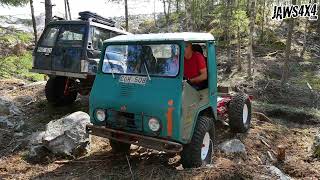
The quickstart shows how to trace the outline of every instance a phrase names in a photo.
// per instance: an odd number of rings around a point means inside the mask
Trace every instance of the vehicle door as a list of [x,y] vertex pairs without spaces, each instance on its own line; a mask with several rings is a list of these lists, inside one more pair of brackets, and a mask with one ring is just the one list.
[[61,25],[59,34],[57,39],[56,44],[52,52],[52,69],[57,71],[72,72],[80,72],[81,60],[82,58],[83,60],[83,55],[86,27],[84,24],[79,25],[79,24],[73,25],[75,24],[70,24],[66,25]]
[[37,44],[37,46],[34,52],[34,63],[33,68],[37,69],[50,70],[52,69],[52,52],[56,42],[57,37],[59,33],[59,26],[57,25],[51,25],[46,28],[43,34]]

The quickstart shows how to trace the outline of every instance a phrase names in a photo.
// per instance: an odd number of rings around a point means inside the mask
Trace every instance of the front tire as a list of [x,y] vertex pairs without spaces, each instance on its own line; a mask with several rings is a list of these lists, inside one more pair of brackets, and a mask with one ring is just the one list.
[[110,144],[111,148],[112,146],[112,152],[117,153],[127,153],[131,150],[130,149],[131,144],[129,144],[117,141],[111,139],[109,140]]
[[233,97],[231,101],[230,100],[229,108],[228,113],[229,111],[229,124],[232,131],[239,133],[244,133],[248,131],[250,127],[251,121],[251,104],[250,100],[246,94],[242,93],[241,94],[237,94]]
[[213,153],[214,137],[214,124],[213,120],[207,117],[201,116],[197,120],[195,129],[190,143],[184,146],[183,150],[181,154],[181,162],[184,168],[190,168],[199,167],[203,165],[210,164],[211,162],[212,157]]
[[50,104],[54,105],[55,106],[60,106],[69,105],[73,103],[76,99],[77,95],[77,91],[75,90],[69,90],[70,88],[67,89],[67,93],[65,93],[66,82],[67,83],[68,83],[68,87],[75,87],[75,83],[76,83],[74,80],[70,79],[67,82],[67,78],[65,77],[57,76],[59,77],[50,78],[47,82],[45,88],[45,92],[46,98]]

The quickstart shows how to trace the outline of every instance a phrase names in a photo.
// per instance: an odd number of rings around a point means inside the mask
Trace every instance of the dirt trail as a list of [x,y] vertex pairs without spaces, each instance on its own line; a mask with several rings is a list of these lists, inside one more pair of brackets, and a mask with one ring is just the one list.
[[[134,146],[132,146],[130,155],[126,159],[126,156],[117,155],[112,153],[108,140],[93,136],[93,144],[91,152],[87,156],[74,160],[66,161],[62,159],[49,157],[43,160],[43,164],[32,164],[25,159],[27,150],[27,136],[38,130],[43,130],[44,126],[51,120],[56,119],[78,110],[88,111],[88,97],[80,97],[75,104],[67,108],[54,108],[49,106],[46,102],[43,91],[44,83],[37,84],[33,86],[24,86],[22,81],[14,80],[0,80],[0,96],[4,96],[14,102],[18,108],[22,111],[23,115],[11,117],[10,120],[14,123],[23,120],[24,124],[19,130],[15,130],[0,126],[0,179],[102,179],[214,179],[262,179],[270,174],[265,170],[264,165],[275,165],[286,174],[293,178],[302,179],[320,179],[320,160],[311,157],[310,148],[312,144],[314,135],[320,126],[320,121],[316,124],[309,125],[282,119],[272,118],[272,122],[266,122],[257,118],[253,118],[251,130],[246,134],[232,134],[227,127],[217,124],[216,129],[216,145],[228,139],[237,138],[241,140],[245,145],[247,152],[247,156],[227,156],[219,152],[217,146],[215,152],[213,159],[214,164],[210,167],[183,170],[179,161],[179,156],[175,154],[167,154]],[[283,163],[278,163],[271,160],[269,153],[274,159],[278,144],[286,147],[287,160]],[[16,135],[22,132],[23,136]],[[132,172],[130,172],[129,163],[131,168]]]

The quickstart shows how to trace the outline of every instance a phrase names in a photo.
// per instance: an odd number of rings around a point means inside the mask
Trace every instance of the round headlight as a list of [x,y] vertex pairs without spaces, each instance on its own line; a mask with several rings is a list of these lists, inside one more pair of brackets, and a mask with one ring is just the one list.
[[104,121],[106,117],[105,110],[101,109],[97,109],[99,110],[96,110],[96,119],[102,122],[103,121]]
[[159,131],[160,127],[160,124],[158,120],[154,118],[153,118],[149,119],[149,120],[148,124],[150,129],[155,132],[155,131]]

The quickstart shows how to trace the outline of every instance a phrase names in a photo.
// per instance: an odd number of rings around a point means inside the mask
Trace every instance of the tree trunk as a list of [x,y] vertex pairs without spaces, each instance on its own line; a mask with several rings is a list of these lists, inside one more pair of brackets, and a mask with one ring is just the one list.
[[[241,39],[240,28],[240,24],[238,21],[237,30],[237,42],[238,40],[237,44],[238,42],[237,49],[237,66],[238,64],[237,70],[240,71],[242,70],[241,57]],[[238,0],[237,3],[237,9],[241,8],[240,7],[240,0]]]
[[250,13],[251,11],[250,19],[250,23],[249,28],[250,26],[249,34],[250,32],[249,36],[248,51],[248,65],[247,74],[248,78],[251,78],[252,63],[253,55],[253,40],[254,28],[256,13],[255,15],[255,10],[256,0],[250,0],[251,2]]
[[166,3],[168,3],[167,14],[167,20],[169,23],[170,18],[171,8],[171,0],[167,0],[169,1]]
[[[317,32],[320,33],[320,20],[318,18],[317,23]],[[320,10],[318,10],[318,17],[320,17]],[[319,4],[318,3],[318,5],[319,5]],[[319,8],[319,7],[318,6],[318,8]]]
[[176,10],[177,14],[179,14],[180,8],[180,0],[176,0]]
[[308,19],[306,19],[305,24],[304,39],[302,52],[301,50],[300,54],[300,58],[303,58],[306,48],[307,44],[307,39],[308,31],[311,31],[309,30],[311,29],[308,30]]
[[69,19],[72,20],[70,7],[69,2],[69,0],[66,0],[67,4],[68,11],[69,15]]
[[246,14],[250,17],[251,16],[250,9],[250,4],[251,0],[246,0]]
[[166,22],[167,32],[168,30],[168,22],[166,8],[166,2],[167,1],[163,0],[163,6],[164,14]]
[[167,0],[163,0],[163,5],[165,18],[166,22],[167,32],[169,31],[169,21],[170,11],[170,7],[171,5],[170,0],[168,1],[167,2],[168,3],[166,7],[166,1]]
[[[283,85],[288,82],[289,74],[289,64],[291,49],[292,36],[293,32],[294,24],[294,19],[292,18],[290,18],[288,23],[289,23],[287,38],[286,43],[286,47],[284,63],[282,75],[281,82],[282,86]],[[294,5],[296,4],[296,0],[292,0],[292,4]]]
[[154,11],[153,13],[154,17],[154,24],[156,28],[157,26],[156,16],[156,12],[155,8],[156,10],[155,5],[156,0],[154,0],[154,7],[153,5]]
[[65,16],[65,19],[68,20],[68,13],[67,8],[67,4],[66,0],[64,0]]
[[265,15],[265,9],[266,5],[264,4],[266,4],[265,0],[263,0],[262,15],[261,30],[261,34],[260,38],[261,42],[264,42],[264,29]]
[[36,21],[35,17],[34,12],[33,0],[31,0],[29,1],[30,5],[32,20],[34,34],[34,38],[35,44],[36,45],[38,37],[37,39],[37,30]]
[[127,0],[125,0],[125,19],[126,31],[130,30],[129,29],[128,20],[128,5]]
[[47,25],[52,19],[52,5],[51,0],[45,0],[45,25]]
[[230,39],[231,39],[230,35],[230,31],[231,17],[231,0],[228,0],[226,1],[227,5],[227,17],[226,28],[227,48],[227,60],[230,66],[231,66],[232,62],[231,61],[231,46]]

